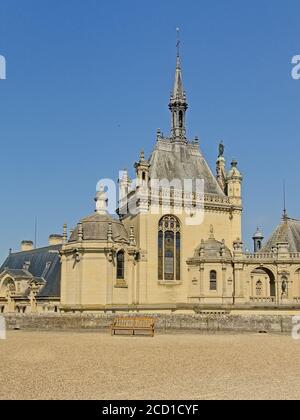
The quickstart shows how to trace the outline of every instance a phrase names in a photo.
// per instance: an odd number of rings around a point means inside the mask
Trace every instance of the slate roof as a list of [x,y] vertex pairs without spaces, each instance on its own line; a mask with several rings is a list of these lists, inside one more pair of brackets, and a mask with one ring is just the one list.
[[[99,214],[95,212],[95,213],[81,220],[83,233],[83,240],[94,240],[107,241],[108,235],[108,231],[109,223],[113,224],[112,225],[112,237],[115,242],[124,241],[122,240],[129,241],[128,233],[121,221],[115,219],[108,215]],[[70,242],[78,241],[78,225],[70,237]]]
[[166,179],[170,181],[177,179],[181,180],[182,182],[186,179],[204,179],[204,189],[205,193],[223,196],[225,196],[212,172],[203,156],[199,150],[199,147],[189,143],[181,143],[172,142],[172,140],[165,139],[162,141],[158,142],[149,160],[150,168],[150,176],[152,180],[159,180]]
[[289,248],[290,252],[300,252],[300,220],[293,219],[288,217],[283,219],[279,225],[272,234],[270,238],[260,252],[271,252],[272,248],[276,247],[279,242],[285,242],[289,244]]
[[33,277],[31,273],[26,270],[20,269],[6,269],[5,271],[10,275],[15,278],[31,278]]
[[[196,248],[194,256],[196,258],[200,256],[200,253],[202,249],[204,253],[203,257],[208,258],[206,259],[224,258],[230,260],[232,259],[232,255],[228,247],[223,243],[218,241],[215,238],[211,237],[209,239],[203,242]],[[221,258],[221,252],[223,252],[223,256]]]
[[[60,297],[60,290],[61,268],[60,257],[59,252],[61,248],[61,245],[56,245],[30,251],[14,253],[10,254],[0,269],[0,274],[5,271],[9,271],[13,277],[21,277],[31,275],[34,279],[45,280],[46,284],[40,292],[38,296],[44,298]],[[22,269],[25,264],[31,262],[27,270]]]

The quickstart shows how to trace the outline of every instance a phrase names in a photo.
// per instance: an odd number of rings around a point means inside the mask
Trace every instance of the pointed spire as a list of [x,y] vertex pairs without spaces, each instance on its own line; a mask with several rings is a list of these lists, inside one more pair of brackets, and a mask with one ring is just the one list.
[[140,153],[140,162],[144,162],[145,160],[145,153],[143,148]]
[[177,57],[176,64],[175,79],[172,97],[171,100],[180,100],[183,102],[187,101],[186,100],[186,95],[184,91],[183,85],[182,74],[180,56],[178,55]]
[[185,117],[188,106],[185,92],[183,86],[181,65],[180,54],[180,48],[179,50],[180,43],[179,32],[179,28],[177,28],[177,52],[176,63],[175,80],[172,94],[170,99],[169,108],[172,114],[172,136],[174,140],[178,141],[182,141],[186,142],[186,138]]

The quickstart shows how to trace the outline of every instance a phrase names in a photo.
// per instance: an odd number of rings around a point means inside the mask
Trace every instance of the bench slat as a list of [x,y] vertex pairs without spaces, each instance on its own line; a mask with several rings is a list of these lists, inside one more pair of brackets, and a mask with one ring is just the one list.
[[150,317],[129,317],[123,316],[115,319],[112,325],[111,330],[112,335],[115,335],[116,331],[132,331],[133,336],[135,332],[136,331],[146,331],[150,332],[153,337],[154,333],[155,319]]

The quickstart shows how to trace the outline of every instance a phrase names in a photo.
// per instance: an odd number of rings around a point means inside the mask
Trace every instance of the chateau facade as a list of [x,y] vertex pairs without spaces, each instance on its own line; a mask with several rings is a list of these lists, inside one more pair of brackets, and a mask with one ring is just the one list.
[[[10,253],[0,270],[0,312],[30,313],[34,312],[131,311],[163,311],[192,310],[196,312],[207,309],[264,308],[300,308],[300,221],[289,218],[285,212],[279,225],[264,245],[263,236],[258,230],[254,236],[254,253],[245,253],[242,238],[242,187],[243,179],[236,161],[231,162],[231,168],[227,171],[223,144],[220,143],[215,176],[200,150],[198,137],[191,141],[187,139],[186,126],[187,99],[183,86],[179,52],[177,58],[174,87],[169,104],[171,116],[171,134],[166,138],[158,129],[156,144],[150,157],[146,160],[143,151],[135,164],[136,182],[131,181],[126,171],[119,180],[120,192],[118,217],[109,216],[107,209],[107,198],[103,187],[96,194],[96,211],[90,216],[83,218],[69,234],[65,225],[63,235],[51,235],[48,248],[34,249],[32,241],[23,241],[21,252]],[[188,180],[192,188],[185,189]],[[196,180],[202,187],[199,191]]]

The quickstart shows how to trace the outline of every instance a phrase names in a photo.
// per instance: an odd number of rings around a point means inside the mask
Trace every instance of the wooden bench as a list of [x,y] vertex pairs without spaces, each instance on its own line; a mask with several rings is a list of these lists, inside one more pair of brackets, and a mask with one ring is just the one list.
[[115,336],[117,331],[122,332],[129,331],[133,334],[130,335],[136,335],[137,332],[142,333],[150,333],[152,337],[154,337],[155,329],[155,319],[151,317],[145,317],[125,316],[117,317],[114,321],[111,327],[111,335]]

